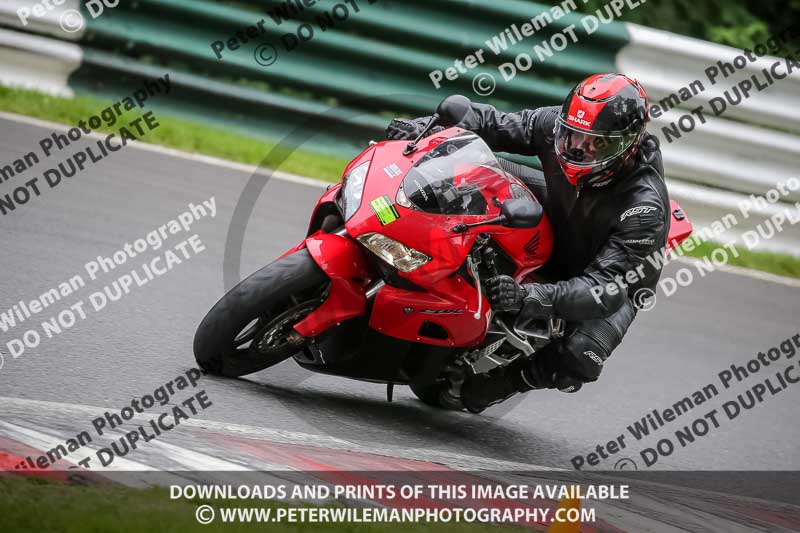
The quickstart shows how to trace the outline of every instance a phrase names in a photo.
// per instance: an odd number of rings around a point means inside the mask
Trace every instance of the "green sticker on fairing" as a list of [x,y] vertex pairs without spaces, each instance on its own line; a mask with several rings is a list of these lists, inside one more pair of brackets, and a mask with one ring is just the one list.
[[375,213],[381,225],[385,226],[395,221],[400,218],[398,211],[392,203],[390,197],[385,195],[370,202],[370,206]]

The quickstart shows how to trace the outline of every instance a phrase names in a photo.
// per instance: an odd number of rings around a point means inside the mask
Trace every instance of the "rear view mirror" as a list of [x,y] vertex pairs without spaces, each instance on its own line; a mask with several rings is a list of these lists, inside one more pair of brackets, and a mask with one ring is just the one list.
[[502,225],[512,228],[532,228],[537,226],[541,221],[543,214],[542,206],[528,198],[512,198],[502,203],[501,210],[501,216],[505,219]]

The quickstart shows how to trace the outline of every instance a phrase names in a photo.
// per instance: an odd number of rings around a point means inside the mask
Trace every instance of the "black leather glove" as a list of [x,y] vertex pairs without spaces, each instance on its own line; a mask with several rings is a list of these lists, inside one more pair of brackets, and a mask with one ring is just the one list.
[[488,300],[493,310],[500,312],[508,311],[519,312],[523,304],[523,300],[526,295],[525,289],[509,276],[502,275],[490,278],[486,282],[486,291]]
[[[422,117],[414,119],[408,119],[396,118],[392,120],[386,129],[386,138],[389,140],[412,140],[419,136],[419,135],[430,120],[431,117]],[[443,130],[444,128],[437,126],[430,130],[432,134]]]
[[525,292],[522,310],[519,320],[544,319],[554,318],[554,309],[552,297],[552,285],[544,285],[536,283],[524,285]]

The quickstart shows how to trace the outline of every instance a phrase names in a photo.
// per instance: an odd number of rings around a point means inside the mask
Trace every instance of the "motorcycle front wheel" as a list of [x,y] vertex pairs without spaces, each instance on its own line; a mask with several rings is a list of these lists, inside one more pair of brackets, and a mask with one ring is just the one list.
[[196,332],[193,345],[196,361],[200,367],[210,373],[227,377],[237,377],[261,371],[282,362],[300,351],[305,340],[292,328],[325,301],[330,284],[328,278],[311,257],[307,250],[300,250],[262,268],[241,282],[218,301],[203,319]]

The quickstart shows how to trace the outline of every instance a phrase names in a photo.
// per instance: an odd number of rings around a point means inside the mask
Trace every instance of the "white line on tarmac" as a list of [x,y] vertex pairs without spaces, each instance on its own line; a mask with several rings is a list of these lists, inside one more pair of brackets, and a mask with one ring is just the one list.
[[[0,434],[3,434],[10,438],[24,443],[45,452],[59,446],[64,446],[65,439],[28,428],[6,422],[0,420]],[[150,471],[155,469],[144,464],[119,457],[115,457],[114,462],[107,466],[93,466],[91,470],[134,471]],[[84,446],[90,450],[96,452],[98,448],[88,445]],[[66,457],[63,460],[78,464]]]
[[154,440],[151,444],[155,449],[159,449],[162,455],[190,470],[211,471],[248,471],[252,469],[243,465],[223,460],[201,453],[197,452],[159,440]]
[[[307,445],[317,447],[440,464],[456,470],[533,471],[560,471],[564,469],[432,450],[406,448],[376,444],[362,444],[333,437],[219,422],[201,419],[189,419],[181,422],[182,426],[208,430],[218,433],[239,435],[249,438],[277,443]],[[6,397],[0,397],[0,415],[11,415],[21,417],[35,421],[45,413],[49,415],[72,415],[102,416],[107,409],[99,407]],[[36,442],[35,447],[47,450],[64,441],[49,440]],[[146,421],[152,416],[160,413],[146,412],[134,415],[131,420]],[[202,454],[195,456],[185,455],[180,458],[186,461],[203,461]]]
[[[257,166],[243,164],[205,155],[187,152],[141,141],[134,141],[127,146],[182,159],[220,167],[237,171],[248,174],[257,173],[264,176],[312,187],[325,188],[333,183],[301,176]],[[31,125],[53,131],[67,132],[74,127],[25,116],[0,111],[0,119]],[[110,134],[93,132],[83,137],[100,140],[104,139]]]

